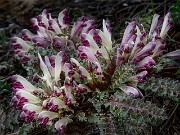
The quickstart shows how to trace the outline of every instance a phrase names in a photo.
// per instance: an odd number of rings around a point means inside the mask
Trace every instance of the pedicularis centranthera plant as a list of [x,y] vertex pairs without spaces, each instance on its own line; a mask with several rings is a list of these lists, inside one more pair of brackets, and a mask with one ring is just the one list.
[[[137,88],[138,83],[142,83],[144,78],[155,64],[159,62],[156,59],[166,46],[165,41],[166,34],[172,25],[169,12],[162,20],[158,14],[154,15],[149,33],[146,32],[143,26],[133,22],[129,23],[125,31],[121,43],[116,43],[112,40],[111,29],[108,23],[104,19],[102,30],[95,28],[93,20],[88,20],[84,17],[79,18],[73,25],[70,25],[70,18],[66,9],[59,14],[58,18],[52,18],[50,13],[45,10],[36,18],[32,18],[32,26],[37,32],[35,35],[26,29],[22,30],[22,38],[14,37],[12,40],[16,55],[27,68],[30,73],[27,80],[23,77],[19,75],[12,75],[13,84],[12,88],[15,94],[12,101],[17,108],[22,110],[20,117],[28,123],[36,119],[40,120],[43,125],[49,124],[50,125],[55,124],[55,129],[60,132],[63,132],[68,123],[72,122],[76,119],[83,121],[93,122],[100,125],[104,122],[113,119],[124,125],[123,130],[130,132],[144,128],[151,122],[155,120],[165,118],[164,111],[149,102],[143,101],[144,93]],[[111,124],[114,122],[108,122]]]

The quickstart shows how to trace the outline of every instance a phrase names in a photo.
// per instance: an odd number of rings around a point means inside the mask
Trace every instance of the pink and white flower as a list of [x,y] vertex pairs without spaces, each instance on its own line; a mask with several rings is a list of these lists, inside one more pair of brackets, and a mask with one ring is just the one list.
[[[12,99],[13,104],[19,109],[22,109],[21,118],[28,122],[38,118],[43,125],[56,123],[55,124],[56,131],[63,132],[68,123],[71,122],[70,116],[71,118],[79,109],[82,111],[79,105],[83,104],[78,102],[83,98],[87,98],[90,94],[91,99],[95,95],[97,95],[97,91],[103,91],[108,93],[112,88],[115,92],[116,89],[112,87],[113,83],[123,79],[122,84],[117,87],[129,96],[138,97],[143,97],[143,95],[137,87],[138,83],[142,82],[155,63],[154,58],[162,52],[165,46],[165,36],[172,24],[169,12],[165,17],[162,27],[161,32],[159,32],[160,24],[161,20],[159,15],[154,15],[149,34],[148,36],[142,24],[139,25],[134,22],[129,23],[125,31],[121,42],[119,46],[112,46],[117,42],[112,42],[111,31],[109,24],[104,19],[102,23],[103,27],[102,30],[94,28],[94,20],[88,20],[84,17],[81,17],[72,27],[68,26],[70,18],[66,9],[59,14],[58,18],[52,18],[50,13],[45,10],[38,17],[31,20],[34,28],[37,32],[36,35],[25,29],[22,32],[22,38],[16,37],[13,38],[13,45],[16,54],[23,62],[31,60],[29,63],[33,66],[35,75],[40,72],[37,68],[38,64],[42,72],[41,80],[35,81],[37,84],[35,85],[19,75],[14,75],[12,78],[13,83],[12,88],[16,94]],[[134,75],[126,77],[126,72],[130,71]],[[127,64],[127,66],[132,66],[132,68],[125,69]]]
[[44,126],[45,125],[46,125],[51,123],[51,119],[52,120],[58,117],[58,113],[57,112],[47,111],[41,111],[38,116],[38,118]]
[[16,92],[20,90],[22,90],[32,93],[37,91],[41,89],[38,89],[34,86],[28,81],[23,77],[19,75],[13,75],[11,79],[12,79],[13,84],[12,89]]
[[133,81],[142,82],[144,78],[147,74],[149,72],[145,71],[143,71],[129,78],[129,80]]
[[58,98],[54,97],[52,97],[49,102],[49,110],[52,111],[56,111],[63,108],[66,108],[65,102]]
[[37,118],[38,114],[42,111],[42,107],[40,106],[35,105],[30,103],[26,103],[23,107],[22,109],[23,111],[22,113],[21,111],[20,118],[25,120],[26,122],[30,122],[31,121],[35,118]]
[[165,15],[162,27],[160,35],[161,38],[164,38],[169,29],[172,27],[173,23],[171,19],[171,13],[170,12]]
[[70,120],[68,117],[62,117],[64,118],[60,118],[55,124],[55,126],[56,130],[60,132],[60,133],[64,132],[64,128],[66,127]]
[[126,86],[121,88],[123,92],[125,92],[127,95],[131,96],[129,95],[133,95],[135,97],[142,97],[143,95],[138,89],[130,86]]
[[155,61],[151,58],[153,57],[148,56],[146,57],[141,61],[138,63],[137,64],[137,69],[140,70],[144,69],[147,70],[151,68],[152,68],[153,65],[155,65]]
[[92,78],[89,72],[82,66],[80,66],[78,70],[78,72],[81,78],[84,79],[85,78],[89,81],[93,80],[92,79]]

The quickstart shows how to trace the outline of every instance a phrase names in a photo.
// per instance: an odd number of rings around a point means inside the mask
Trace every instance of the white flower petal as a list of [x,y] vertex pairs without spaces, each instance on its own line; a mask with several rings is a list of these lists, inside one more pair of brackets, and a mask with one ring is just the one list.
[[38,119],[42,119],[49,118],[49,120],[51,120],[58,117],[58,113],[49,111],[43,111],[39,113],[38,118]]
[[76,59],[72,58],[70,60],[74,66],[79,67],[80,65],[80,64]]
[[42,111],[42,107],[40,106],[34,105],[36,104],[27,103],[24,105],[22,110],[25,110],[23,111],[27,110],[33,112],[34,111],[38,114]]
[[109,35],[107,35],[100,30],[96,30],[98,31],[98,35],[100,36],[102,40],[102,44],[108,51],[109,53],[112,49],[112,41],[109,39],[108,38]]
[[160,36],[161,37],[163,38],[169,29],[169,27],[167,30],[167,27],[169,23],[169,21],[171,17],[171,13],[170,12],[165,15],[162,27],[161,31]]
[[54,71],[55,71],[54,68],[55,67],[52,67],[49,59],[46,55],[45,58],[45,62],[52,77],[53,75],[53,78],[55,74]]
[[18,37],[16,37],[16,42],[20,44],[22,46],[23,50],[28,52],[30,49],[34,49],[33,48],[31,45],[27,44],[27,42],[22,39]]
[[15,95],[26,98],[27,100],[28,98],[28,102],[31,103],[37,104],[41,103],[41,100],[37,97],[30,93],[23,90],[21,90],[15,93],[17,94]]
[[154,32],[154,30],[157,26],[159,17],[161,16],[157,14],[154,14],[152,21],[150,30],[149,35],[150,36],[152,36]]
[[126,86],[122,88],[121,88],[123,92],[124,90],[124,94],[125,92],[129,97],[132,93],[134,97],[142,97],[143,96],[141,92],[137,89],[133,87],[129,86]]
[[87,92],[91,92],[90,88],[88,87],[84,84],[80,84],[79,83],[78,88],[82,88],[86,90]]
[[61,100],[61,99],[54,97],[53,96],[50,100],[50,101],[53,105],[57,105],[59,109],[64,108],[66,108],[66,106],[64,102],[64,101]]
[[60,78],[60,74],[62,69],[61,64],[62,60],[62,56],[59,54],[62,52],[60,52],[56,55],[55,62],[55,76],[54,74],[56,83]]
[[92,81],[92,78],[89,72],[82,66],[79,67],[80,75],[81,75],[88,78],[86,79],[90,81],[91,79]]
[[85,40],[87,40],[90,46],[88,46],[95,54],[99,49],[99,48],[95,41],[94,40],[89,34],[83,33],[82,32],[81,37]]
[[62,32],[56,21],[53,19],[52,19],[48,21],[52,22],[50,23],[52,24],[51,27],[55,30],[56,34],[62,34]]
[[40,54],[38,52],[38,58],[39,56],[41,70],[42,70],[44,75],[43,78],[46,82],[48,86],[52,87],[51,80],[50,82],[51,76],[47,67],[43,61]]
[[38,28],[39,28],[37,32],[38,36],[43,37],[44,37],[49,40],[50,38],[50,34],[44,27],[38,26]]
[[109,55],[105,47],[103,46],[102,46],[99,51],[103,57],[106,61],[107,63],[111,63],[110,62],[109,59],[110,61]]
[[57,131],[61,131],[63,127],[66,127],[69,121],[69,118],[68,117],[64,117],[60,119],[55,123],[55,127]]
[[49,25],[48,20],[45,14],[37,16],[41,18],[41,21],[44,25],[45,23],[46,29],[50,26]]
[[63,29],[68,26],[67,25],[66,23],[65,25],[63,18],[64,20],[65,14],[66,16],[67,9],[65,9],[59,13],[58,17],[58,21],[61,26],[62,30]]
[[111,34],[107,28],[105,20],[103,18],[103,31],[106,36],[107,39],[110,44],[111,42]]
[[15,75],[12,77],[15,77],[17,81],[18,82],[22,83],[22,84],[24,88],[22,89],[28,92],[32,92],[31,93],[35,91],[36,90],[38,89],[34,86],[28,81],[23,77],[19,75]]

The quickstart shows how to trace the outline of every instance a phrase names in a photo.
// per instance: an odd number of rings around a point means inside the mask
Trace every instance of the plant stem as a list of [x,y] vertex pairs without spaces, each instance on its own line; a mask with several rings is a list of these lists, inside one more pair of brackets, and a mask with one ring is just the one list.
[[160,131],[159,130],[158,134],[159,135],[169,122],[172,117],[174,114],[179,105],[179,103],[177,103],[173,111],[170,116],[166,122],[162,127]]

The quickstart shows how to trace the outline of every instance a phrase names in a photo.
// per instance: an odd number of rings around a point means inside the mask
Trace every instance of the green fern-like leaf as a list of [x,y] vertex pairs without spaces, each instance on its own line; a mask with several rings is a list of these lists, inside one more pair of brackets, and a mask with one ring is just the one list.
[[104,113],[106,114],[101,114],[100,119],[101,119],[101,123],[98,124],[99,129],[100,131],[100,135],[117,135],[116,130],[117,132],[116,125],[114,123],[113,116],[110,115],[112,114]]
[[110,111],[114,117],[115,120],[116,118],[117,132],[119,134],[131,134],[136,135],[143,134],[147,133],[152,125],[156,125],[157,124],[163,120],[166,119],[166,115],[164,110],[160,108],[159,108],[154,104],[151,103],[147,101],[145,102],[141,99],[134,99],[131,97],[121,93],[116,92],[112,97],[112,98],[113,99],[109,100],[110,104]]
[[18,135],[28,135],[28,131],[29,133],[33,128],[33,127],[32,123],[28,124],[23,124],[18,133]]
[[84,112],[80,112],[78,115],[79,122],[80,121],[87,121],[87,119]]
[[109,101],[111,106],[114,107],[114,106],[118,108],[123,108],[129,112],[137,113],[139,114],[148,116],[150,118],[161,119],[165,119],[166,117],[165,113],[163,109],[159,108],[154,104],[152,104],[152,103],[148,101],[144,102],[144,100],[140,99],[135,99],[131,97],[126,95],[123,93],[116,92],[110,101]]
[[128,80],[131,76],[135,75],[135,69],[133,65],[126,64],[116,70],[112,77],[112,88],[113,90],[118,89],[124,85],[125,85],[126,82],[128,82]]
[[88,122],[93,123],[101,123],[101,121],[98,114],[94,113],[95,114],[91,114],[88,118]]
[[[91,102],[92,102],[98,113],[96,116],[96,118],[97,116],[99,121],[95,123],[97,123],[101,134],[106,134],[108,135],[111,131],[111,133],[119,135],[121,134],[138,135],[150,133],[150,128],[154,125],[156,125],[163,120],[166,119],[166,115],[164,110],[160,108],[148,101],[145,102],[143,99],[135,99],[132,97],[125,95],[123,92],[119,91],[120,92],[110,93],[105,93],[97,92],[97,96],[94,97]],[[92,121],[95,117],[91,117],[93,118]],[[106,127],[111,127],[109,128]]]
[[147,78],[147,80],[143,83],[138,85],[139,87],[140,88],[146,91],[152,91],[156,93],[158,94],[156,95],[163,97],[161,96],[166,97],[167,97],[179,103],[180,103],[180,81],[169,78],[161,78],[149,77],[151,78]]

